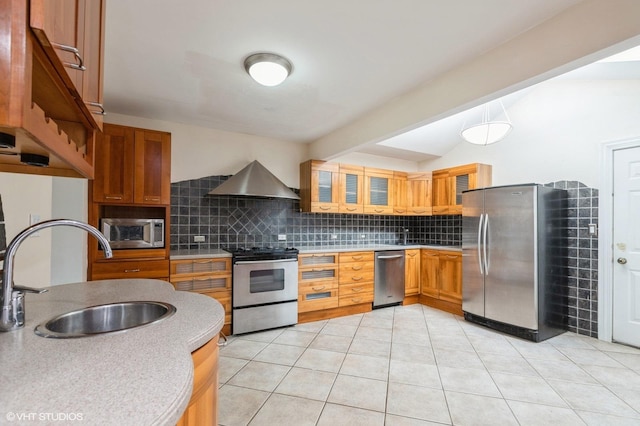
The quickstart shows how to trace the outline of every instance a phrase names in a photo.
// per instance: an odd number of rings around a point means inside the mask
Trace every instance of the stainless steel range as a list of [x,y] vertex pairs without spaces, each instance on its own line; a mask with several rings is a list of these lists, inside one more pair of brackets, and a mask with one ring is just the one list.
[[227,249],[232,255],[233,270],[232,283],[232,334],[239,334],[296,324],[298,315],[298,250],[293,248],[237,248]]

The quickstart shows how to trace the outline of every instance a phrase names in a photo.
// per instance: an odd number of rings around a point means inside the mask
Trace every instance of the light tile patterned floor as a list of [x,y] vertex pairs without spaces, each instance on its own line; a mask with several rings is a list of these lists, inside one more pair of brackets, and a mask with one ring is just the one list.
[[219,422],[223,425],[350,425],[430,425],[443,424],[468,425],[640,425],[640,350],[570,333],[566,333],[541,343],[533,343],[515,338],[466,322],[460,317],[419,305],[374,310],[369,313],[298,325],[291,327],[231,337],[220,353]]

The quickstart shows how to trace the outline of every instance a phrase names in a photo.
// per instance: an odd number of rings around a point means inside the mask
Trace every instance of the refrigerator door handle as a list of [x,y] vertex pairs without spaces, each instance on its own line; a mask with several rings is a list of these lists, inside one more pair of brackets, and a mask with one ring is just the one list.
[[479,266],[481,275],[484,275],[482,252],[481,247],[482,249],[482,229],[484,213],[483,215],[481,212],[478,226],[477,237],[477,242],[478,262]]
[[488,214],[485,214],[484,228],[483,233],[483,240],[484,268],[485,276],[488,276],[489,272],[490,263],[489,254],[490,250],[489,249],[489,239],[488,235],[489,229],[489,218]]

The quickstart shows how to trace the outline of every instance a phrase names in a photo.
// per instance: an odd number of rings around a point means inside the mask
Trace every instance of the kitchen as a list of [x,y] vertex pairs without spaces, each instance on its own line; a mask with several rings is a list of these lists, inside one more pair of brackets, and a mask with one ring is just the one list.
[[[582,182],[588,188],[599,188],[597,145],[603,141],[621,139],[637,134],[636,112],[637,84],[632,81],[599,82],[589,81],[573,81],[562,87],[559,82],[552,82],[514,110],[509,110],[512,120],[518,123],[508,141],[489,147],[475,147],[462,143],[442,157],[420,165],[423,169],[429,170],[473,162],[481,162],[494,165],[493,184],[534,181],[545,183],[566,180]],[[272,138],[255,136],[176,123],[166,120],[142,118],[110,112],[106,119],[116,123],[171,132],[174,141],[179,141],[181,149],[174,149],[172,153],[172,182],[176,184],[209,176],[227,175],[235,173],[256,157],[290,187],[298,188],[298,164],[309,158],[324,158],[321,147],[332,145],[329,139],[309,147]],[[25,218],[36,211],[43,218],[59,216],[49,212],[50,205],[55,205],[60,193],[65,193],[66,179],[54,179],[2,174],[2,191],[8,223],[11,217],[12,235],[27,225]],[[58,264],[49,260],[51,242],[44,232],[35,248],[24,248],[37,262],[28,268],[17,266],[22,281],[37,282],[48,281],[50,269]],[[335,159],[341,162],[402,170],[416,170],[416,162],[375,156],[365,153],[344,155]],[[577,116],[590,126],[572,126],[571,117]],[[542,114],[536,104],[546,106],[553,104],[554,108],[546,108],[547,114]],[[86,200],[73,200],[84,213]],[[25,190],[33,190],[34,196],[26,197]],[[590,334],[593,330],[594,322],[585,328]],[[22,211],[16,211],[8,207],[17,205]],[[60,282],[81,281],[81,277]],[[557,98],[558,93],[564,94],[567,98]],[[526,113],[530,111],[535,111],[534,118]],[[18,194],[10,195],[13,188]],[[338,233],[342,239],[341,229],[337,228]],[[70,249],[80,246],[74,243]],[[290,239],[296,234],[292,230]],[[554,152],[550,159],[548,152]],[[345,232],[345,238],[352,238]]]

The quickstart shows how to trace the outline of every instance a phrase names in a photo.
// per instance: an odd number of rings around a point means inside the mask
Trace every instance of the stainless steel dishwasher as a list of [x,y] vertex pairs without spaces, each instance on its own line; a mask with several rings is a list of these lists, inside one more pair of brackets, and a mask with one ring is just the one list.
[[375,251],[374,287],[374,297],[373,306],[374,308],[402,303],[404,298],[405,276],[405,254],[404,250],[390,250],[386,251]]

